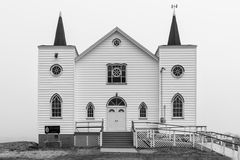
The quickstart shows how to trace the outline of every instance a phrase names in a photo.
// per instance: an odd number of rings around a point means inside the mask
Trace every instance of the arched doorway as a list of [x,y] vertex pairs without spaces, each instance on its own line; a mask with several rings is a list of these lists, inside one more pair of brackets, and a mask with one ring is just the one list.
[[107,103],[107,131],[125,131],[126,129],[126,103],[124,99],[120,97],[116,94],[117,95],[109,99],[109,101]]

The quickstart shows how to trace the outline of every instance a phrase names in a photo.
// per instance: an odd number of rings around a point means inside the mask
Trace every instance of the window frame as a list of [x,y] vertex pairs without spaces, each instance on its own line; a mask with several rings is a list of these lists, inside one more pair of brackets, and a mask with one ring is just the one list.
[[[86,107],[86,119],[91,120],[91,119],[95,119],[95,107],[93,103],[91,102],[89,102]],[[89,116],[89,110],[91,106],[92,108],[92,117]]]
[[[54,77],[60,77],[62,75],[63,71],[63,67],[59,64],[53,64],[52,66],[51,64],[50,70],[50,74]],[[60,67],[61,70],[59,74],[57,74],[57,75],[52,72],[53,67],[55,67],[56,66]]]
[[[184,119],[184,111],[185,101],[183,97],[180,93],[176,93],[176,95],[175,93],[171,101],[172,110],[171,108],[172,113],[172,115],[171,113],[172,119]],[[174,116],[174,102],[176,98],[178,98],[179,97],[182,103],[182,109],[181,107],[182,112],[182,116]]]
[[[50,111],[51,109],[50,114],[50,119],[62,119],[63,111],[62,113],[63,103],[61,96],[57,93],[56,93],[54,94],[53,94],[50,100]],[[52,105],[53,102],[57,97],[60,103],[60,116],[53,116],[53,103]]]
[[[177,79],[182,78],[185,73],[185,69],[182,65],[178,64],[176,65],[174,65],[171,69],[171,73],[173,77]],[[182,68],[182,74],[178,76],[176,76],[173,72],[173,71],[175,67],[179,67]]]
[[[109,63],[107,64],[106,65],[106,84],[109,85],[127,85],[127,64],[125,63]],[[108,81],[109,76],[108,74],[109,72],[108,67],[110,66],[122,66],[120,67],[124,66],[125,68],[125,82],[122,82],[123,77],[121,74],[120,78],[121,76],[121,82],[113,82],[113,77],[112,73],[111,74],[111,82]],[[114,69],[111,68],[111,73],[112,71]],[[122,73],[122,70],[121,71]]]
[[[141,102],[138,108],[138,116],[140,120],[147,120],[148,118],[148,108],[145,102]],[[146,116],[145,117],[141,117],[141,112],[140,112],[142,108],[144,108],[146,113],[145,114]]]

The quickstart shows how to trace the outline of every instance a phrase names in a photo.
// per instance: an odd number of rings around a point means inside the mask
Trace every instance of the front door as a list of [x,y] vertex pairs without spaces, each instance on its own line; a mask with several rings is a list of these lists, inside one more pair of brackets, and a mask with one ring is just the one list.
[[125,131],[126,129],[126,108],[121,106],[118,107],[116,106],[112,107],[108,107],[107,111],[108,117],[107,130],[110,131]]

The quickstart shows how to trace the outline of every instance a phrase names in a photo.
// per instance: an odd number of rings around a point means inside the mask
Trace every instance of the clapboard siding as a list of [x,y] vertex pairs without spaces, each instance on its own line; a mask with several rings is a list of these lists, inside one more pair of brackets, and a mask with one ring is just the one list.
[[[104,41],[89,53],[76,62],[75,75],[75,121],[81,121],[86,120],[86,105],[91,101],[95,107],[95,119],[104,119],[104,123],[106,128],[106,119],[107,115],[106,110],[106,105],[109,99],[114,96],[116,93],[126,101],[127,105],[126,111],[127,123],[127,128],[130,129],[130,121],[134,120],[135,122],[139,117],[139,112],[138,108],[141,102],[145,102],[148,107],[148,120],[153,121],[158,121],[158,62],[138,48],[119,33],[116,32]],[[107,63],[127,63],[126,71],[127,79],[126,78],[127,85],[107,85]],[[112,40],[117,37],[121,39],[121,45],[115,48],[112,44]]]
[[[49,125],[60,125],[61,129],[61,134],[72,134],[74,131],[74,67],[75,63],[74,61],[76,53],[75,47],[71,46],[62,47],[52,46],[39,46],[38,63],[38,126],[39,134],[44,134],[44,126]],[[61,97],[63,101],[62,104],[62,119],[55,119],[51,118],[51,108],[50,99],[54,93],[58,93]],[[50,72],[50,67],[54,64],[59,64],[62,66],[63,70],[62,74],[58,77],[54,77]],[[58,57],[56,60],[53,54],[58,53]]]
[[[176,124],[181,125],[196,125],[196,46],[177,46],[179,47],[173,46],[174,47],[168,46],[160,46],[159,55],[159,68],[163,67],[166,69],[163,73],[162,78],[162,93],[163,105],[166,105],[166,123]],[[172,114],[172,104],[171,102],[172,98],[176,93],[180,93],[183,97],[185,101],[184,106],[184,119],[173,119]],[[171,73],[172,67],[178,64],[184,67],[185,71],[184,75],[178,79],[173,77]]]

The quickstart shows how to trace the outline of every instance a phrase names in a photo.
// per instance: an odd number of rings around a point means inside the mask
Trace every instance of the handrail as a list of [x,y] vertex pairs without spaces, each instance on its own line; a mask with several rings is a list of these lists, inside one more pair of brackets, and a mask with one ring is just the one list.
[[104,119],[102,119],[102,124],[100,132],[103,132],[104,126]]
[[[198,131],[199,129],[206,131],[207,127],[208,126],[202,126],[204,125],[198,126],[190,125],[186,126],[180,125],[170,124],[155,122],[147,122],[149,121],[141,122],[138,121],[134,122],[135,121],[132,122],[134,127],[137,128],[135,124],[134,126],[134,123],[137,124],[146,124],[147,126],[150,124],[155,125],[159,125],[155,128],[166,128],[164,129],[170,128],[168,129],[177,128],[181,128],[185,130],[188,129],[186,130],[191,130]],[[150,127],[146,127],[148,128]]]
[[[185,127],[197,127],[194,125],[190,125],[186,126],[180,125],[169,124],[165,123],[153,122],[144,121],[146,122],[132,121],[134,123],[141,123],[152,124],[156,124],[166,126],[180,127],[184,128]],[[199,127],[208,127],[206,126],[202,126],[204,125],[200,126],[196,126]]]
[[[97,129],[95,128],[100,128],[102,132],[103,130],[103,119],[102,121],[98,120],[90,120],[86,121],[76,121],[75,124],[75,129],[78,133],[80,131],[77,129],[83,128],[87,128],[88,130],[89,133],[89,129],[93,128]],[[79,124],[80,126],[77,125]],[[94,124],[96,125],[91,125]],[[83,125],[84,124],[86,125]]]
[[131,121],[132,125],[132,127],[131,128],[133,132],[135,132],[134,121]]
[[240,138],[239,137],[235,137],[230,135],[220,133],[211,131],[206,131],[205,133],[215,134],[218,135],[232,138],[240,140]]

